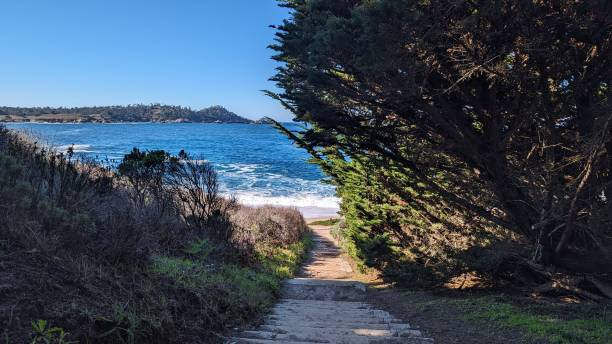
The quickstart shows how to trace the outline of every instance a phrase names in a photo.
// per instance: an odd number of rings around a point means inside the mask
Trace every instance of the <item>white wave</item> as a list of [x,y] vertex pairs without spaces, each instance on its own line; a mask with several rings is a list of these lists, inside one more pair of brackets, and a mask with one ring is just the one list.
[[238,192],[233,195],[240,204],[252,206],[261,206],[268,205],[277,206],[296,207],[300,208],[305,207],[310,207],[323,208],[333,210],[339,210],[339,199],[331,196],[322,196],[310,194],[297,194],[290,196],[271,196],[259,193]]
[[62,152],[67,152],[70,147],[72,147],[74,153],[89,153],[93,151],[89,150],[91,147],[91,145],[85,144],[75,144],[73,145],[68,145],[60,146],[59,145],[58,150]]
[[69,135],[77,135],[82,134],[82,132],[86,131],[89,129],[81,128],[74,128],[76,129],[72,129],[61,131],[59,131],[58,134]]
[[186,160],[185,162],[197,165],[202,165],[210,162],[209,160],[195,159],[188,159],[190,160]]
[[255,172],[264,165],[257,164],[235,163],[230,163],[228,164],[217,164],[221,169],[223,173],[230,175],[239,175],[253,173]]

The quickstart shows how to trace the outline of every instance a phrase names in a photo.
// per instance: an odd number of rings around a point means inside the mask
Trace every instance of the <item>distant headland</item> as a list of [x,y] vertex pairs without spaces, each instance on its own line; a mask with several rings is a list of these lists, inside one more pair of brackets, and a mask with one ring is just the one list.
[[146,105],[140,104],[123,106],[109,106],[75,107],[71,108],[63,107],[56,108],[48,107],[0,107],[0,122],[35,122],[58,123],[101,123],[134,122],[183,123],[249,123],[261,124],[266,122],[262,120],[254,121],[240,116],[221,106],[214,106],[198,110],[193,110],[189,107],[155,104]]

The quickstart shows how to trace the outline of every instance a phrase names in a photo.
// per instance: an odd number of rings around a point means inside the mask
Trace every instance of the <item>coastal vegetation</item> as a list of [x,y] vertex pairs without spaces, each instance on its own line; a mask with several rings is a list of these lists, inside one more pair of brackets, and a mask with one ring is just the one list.
[[337,225],[335,224],[339,223],[340,219],[336,218],[329,218],[331,219],[313,221],[309,224],[313,225],[330,226]]
[[282,93],[268,93],[309,126],[298,132],[276,126],[311,154],[337,187],[343,219],[337,230],[345,248],[363,269],[376,268],[386,279],[409,286],[506,291],[512,295],[550,296],[584,302],[607,303],[612,296],[612,110],[610,81],[612,77],[612,4],[608,1],[421,1],[399,0],[359,1],[290,0],[280,1],[293,15],[277,28],[274,58],[282,64],[274,78]]
[[298,210],[286,208],[248,208],[219,195],[215,169],[201,158],[196,159],[183,152],[175,157],[163,151],[141,151],[136,148],[126,156],[117,167],[106,167],[90,161],[76,161],[72,148],[63,153],[38,145],[29,138],[0,127],[0,320],[2,341],[8,343],[184,343],[221,342],[221,336],[227,329],[255,319],[273,304],[279,292],[281,280],[293,276],[311,244],[306,224]]
[[0,107],[0,122],[20,122],[85,123],[90,122],[99,123],[122,122],[182,122],[205,123],[253,123],[253,121],[237,115],[221,106],[214,106],[198,110],[193,110],[187,107],[156,104],[147,105],[139,104],[124,106],[103,106],[67,108],[35,107],[30,108],[20,107]]

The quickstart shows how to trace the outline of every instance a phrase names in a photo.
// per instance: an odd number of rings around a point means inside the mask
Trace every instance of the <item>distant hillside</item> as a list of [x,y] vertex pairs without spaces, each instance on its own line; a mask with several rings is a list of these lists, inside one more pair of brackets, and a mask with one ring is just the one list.
[[221,106],[215,106],[199,110],[193,110],[187,107],[155,104],[149,105],[138,104],[125,106],[104,106],[69,108],[61,108],[39,107],[31,108],[9,107],[0,107],[0,122],[91,122],[98,123],[121,122],[184,122],[207,123],[253,123],[249,119],[239,116]]

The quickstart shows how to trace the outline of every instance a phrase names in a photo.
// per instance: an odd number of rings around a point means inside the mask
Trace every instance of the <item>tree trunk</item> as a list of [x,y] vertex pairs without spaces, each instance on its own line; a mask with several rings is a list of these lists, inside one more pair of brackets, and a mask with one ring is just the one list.
[[518,187],[508,175],[504,157],[501,154],[491,155],[482,162],[490,176],[490,179],[493,184],[495,194],[502,203],[504,208],[509,214],[516,224],[521,233],[534,241],[538,239],[537,234],[532,228],[537,222],[537,212],[531,205],[532,203],[528,196]]

